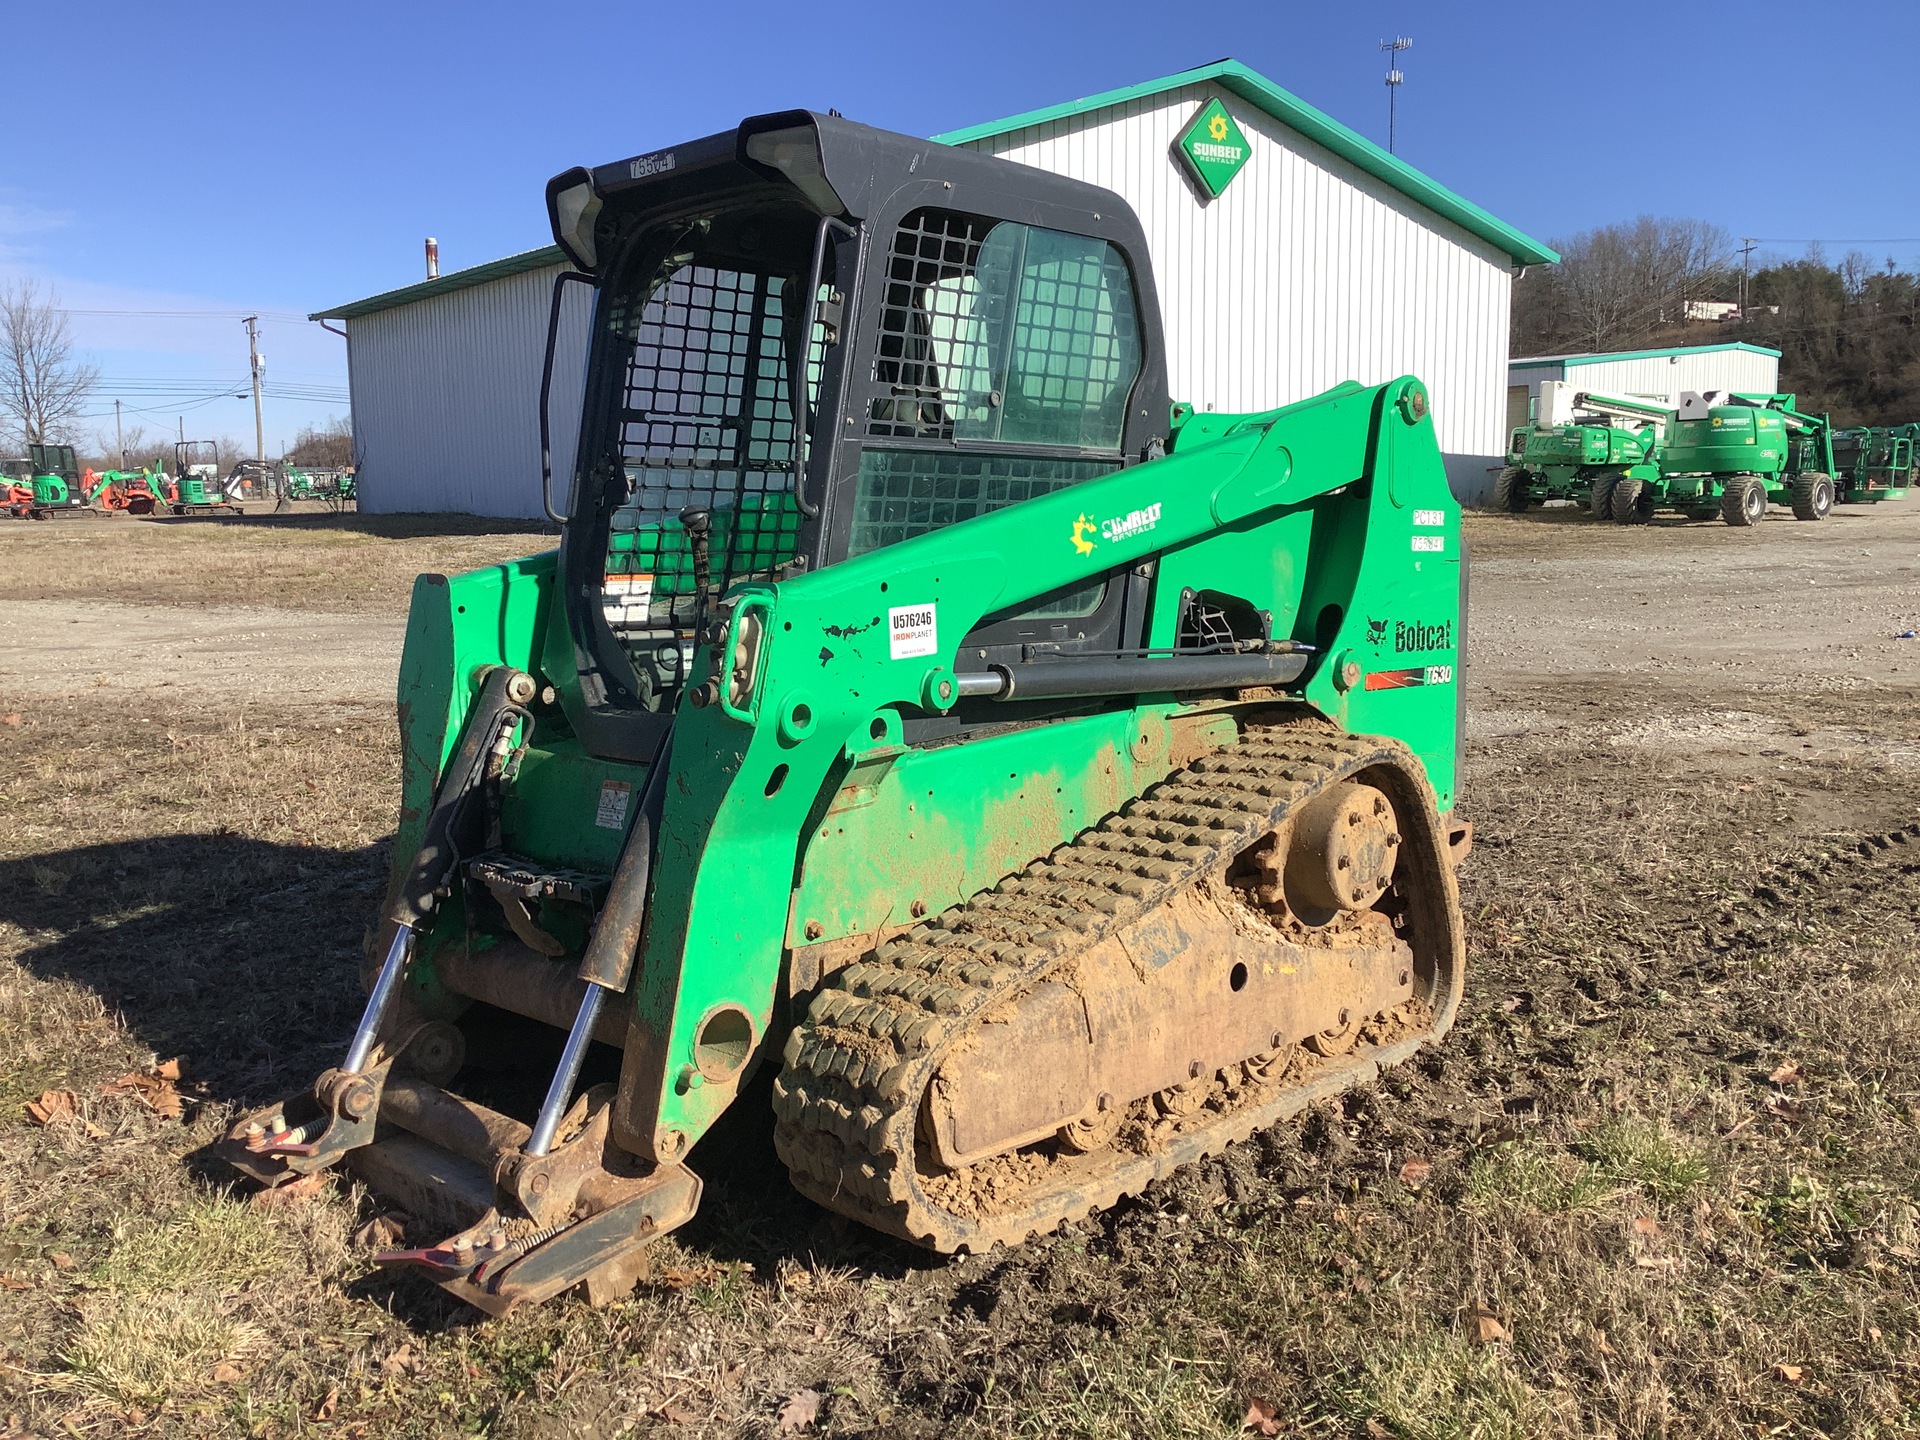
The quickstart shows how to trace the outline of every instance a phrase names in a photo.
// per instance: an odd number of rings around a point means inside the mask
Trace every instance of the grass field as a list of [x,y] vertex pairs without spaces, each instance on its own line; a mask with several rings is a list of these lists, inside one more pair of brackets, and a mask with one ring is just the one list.
[[[1204,1437],[1243,1433],[1436,1440],[1550,1436],[1895,1436],[1920,1433],[1920,829],[1920,708],[1910,687],[1711,682],[1685,671],[1682,636],[1676,673],[1650,679],[1479,676],[1512,723],[1476,726],[1465,793],[1478,844],[1464,877],[1472,959],[1464,1017],[1446,1043],[1408,1067],[1090,1221],[1011,1253],[943,1261],[825,1215],[788,1190],[759,1113],[740,1115],[693,1156],[710,1187],[700,1217],[660,1245],[655,1278],[606,1311],[569,1302],[486,1322],[420,1281],[373,1270],[381,1210],[344,1185],[266,1210],[196,1157],[235,1109],[293,1089],[333,1059],[358,1010],[358,950],[383,880],[397,760],[390,726],[337,726],[292,703],[233,714],[208,697],[144,695],[138,724],[82,695],[32,701],[0,722],[0,1435],[515,1436],[859,1434]],[[157,526],[137,536],[148,602],[226,604],[269,574],[310,575],[270,604],[395,607],[412,571],[528,549],[527,535],[371,536],[319,527],[261,535]],[[121,562],[17,531],[0,537],[25,583],[43,599]],[[133,1080],[178,1057],[182,1115],[168,1119],[167,1079]],[[1489,622],[1527,606],[1476,577]],[[48,1125],[26,1111],[47,1091],[72,1093]]]

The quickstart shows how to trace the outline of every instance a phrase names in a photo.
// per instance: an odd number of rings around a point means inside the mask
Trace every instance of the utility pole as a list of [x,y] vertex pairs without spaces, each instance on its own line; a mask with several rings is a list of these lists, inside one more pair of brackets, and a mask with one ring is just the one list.
[[248,316],[243,322],[247,327],[250,358],[250,368],[256,427],[256,460],[264,462],[264,442],[262,400],[263,359],[258,350],[257,316]]
[[1748,286],[1751,254],[1756,247],[1757,241],[1752,237],[1742,237],[1741,251],[1743,259],[1739,299],[1742,323],[1747,319]]
[[1390,68],[1386,76],[1385,83],[1389,91],[1389,152],[1394,153],[1397,135],[1397,92],[1404,80],[1403,72],[1397,66],[1397,53],[1411,48],[1411,38],[1402,36],[1380,42],[1379,48],[1390,55]]
[[115,402],[116,430],[116,446],[119,458],[119,467],[123,472],[127,467],[127,463],[122,424],[122,407],[121,400],[116,397]]

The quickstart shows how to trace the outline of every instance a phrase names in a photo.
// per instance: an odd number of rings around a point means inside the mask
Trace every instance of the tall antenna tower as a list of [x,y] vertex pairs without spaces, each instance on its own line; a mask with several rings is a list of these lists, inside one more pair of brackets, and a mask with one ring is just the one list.
[[1404,83],[1404,75],[1397,65],[1397,53],[1411,48],[1413,41],[1408,37],[1401,36],[1392,39],[1380,41],[1379,49],[1390,54],[1390,68],[1385,78],[1389,93],[1389,152],[1394,152],[1397,135],[1397,95],[1399,87]]

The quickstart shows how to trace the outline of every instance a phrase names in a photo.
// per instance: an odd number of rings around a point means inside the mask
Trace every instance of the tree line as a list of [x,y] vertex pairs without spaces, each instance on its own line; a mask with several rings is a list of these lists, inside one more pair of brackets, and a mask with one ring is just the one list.
[[1738,341],[1779,350],[1781,390],[1797,393],[1801,409],[1829,413],[1839,425],[1883,425],[1920,421],[1920,275],[1855,250],[1832,263],[1817,245],[1797,260],[1763,255],[1746,266],[1727,231],[1700,220],[1645,217],[1552,241],[1563,260],[1556,266],[1530,268],[1514,285],[1511,346],[1513,356],[1629,350]]

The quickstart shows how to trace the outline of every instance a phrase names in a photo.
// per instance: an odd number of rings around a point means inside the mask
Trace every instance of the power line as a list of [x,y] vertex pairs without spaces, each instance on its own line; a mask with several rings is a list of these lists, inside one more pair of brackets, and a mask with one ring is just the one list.
[[[76,316],[126,318],[151,318],[229,320],[245,319],[247,312],[198,310],[184,311],[100,309],[66,309],[64,313]],[[304,316],[293,312],[254,312],[256,318],[281,323],[307,323]]]

